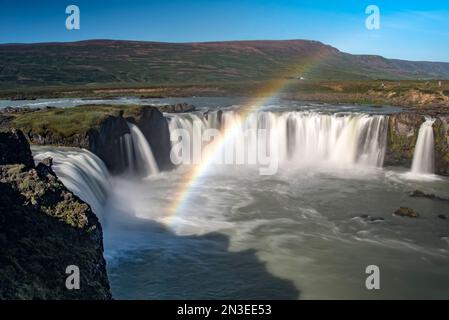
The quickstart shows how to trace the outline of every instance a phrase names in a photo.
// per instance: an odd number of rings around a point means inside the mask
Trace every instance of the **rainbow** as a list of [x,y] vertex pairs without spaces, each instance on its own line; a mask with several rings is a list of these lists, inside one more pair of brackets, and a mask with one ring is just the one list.
[[276,97],[290,85],[292,76],[296,75],[300,72],[303,74],[312,68],[325,61],[328,56],[327,54],[322,54],[316,59],[314,59],[305,66],[303,61],[300,68],[291,68],[290,73],[279,76],[261,88],[255,98],[251,99],[243,106],[239,110],[239,118],[232,127],[227,129],[225,133],[221,135],[218,140],[214,142],[213,146],[207,149],[208,153],[203,155],[201,164],[194,165],[188,174],[185,175],[180,184],[180,188],[176,190],[174,200],[168,208],[167,212],[164,218],[165,224],[174,225],[174,218],[183,214],[196,187],[201,184],[203,176],[206,176],[213,163],[215,158],[224,147],[228,141],[234,137],[237,131],[236,129],[242,125],[248,118],[250,114],[258,110],[265,105],[271,100]]

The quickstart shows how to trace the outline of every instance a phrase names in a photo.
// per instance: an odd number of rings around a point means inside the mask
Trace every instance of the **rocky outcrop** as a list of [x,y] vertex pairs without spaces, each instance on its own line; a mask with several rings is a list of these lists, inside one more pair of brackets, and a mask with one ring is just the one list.
[[162,112],[171,113],[178,113],[191,112],[196,110],[195,106],[185,103],[177,103],[179,104],[167,105],[160,106],[156,107]]
[[[18,112],[8,111],[0,114],[0,130],[10,130],[13,126],[22,129],[30,143],[40,145],[51,145],[84,148],[91,151],[101,158],[112,174],[121,174],[129,168],[125,145],[125,139],[129,139],[130,131],[127,122],[135,123],[145,136],[152,150],[160,170],[169,170],[174,167],[170,159],[170,151],[171,147],[170,136],[167,120],[159,109],[169,112],[186,112],[196,107],[186,104],[176,104],[162,107],[152,106],[88,106],[85,110],[85,114],[79,113],[82,119],[87,118],[94,119],[96,121],[81,123],[79,130],[73,130],[68,134],[62,134],[64,128],[48,122],[49,118],[57,119],[54,113],[50,115],[40,112],[33,113],[37,124],[29,125],[29,118],[26,126],[18,120],[22,114],[27,114],[36,110],[25,109]],[[68,116],[72,116],[68,107],[60,112],[68,111]],[[64,117],[59,112],[58,117]]]
[[92,129],[87,133],[88,141],[88,149],[95,153],[98,157],[102,159],[112,174],[118,174],[124,172],[127,167],[126,160],[123,156],[124,150],[124,135],[130,133],[129,128],[126,121],[123,117],[123,113],[120,113],[118,117],[110,116],[103,121],[98,129]]
[[395,211],[394,214],[395,215],[401,217],[418,218],[419,216],[419,214],[413,209],[406,207],[401,207]]
[[137,119],[131,119],[129,120],[135,122],[146,138],[151,148],[156,161],[160,170],[169,170],[173,168],[173,164],[170,159],[171,144],[168,123],[166,119],[158,109],[154,107],[145,107],[140,115]]
[[412,113],[402,113],[398,114],[392,115],[389,118],[389,124],[387,140],[387,148],[385,158],[385,165],[412,167],[411,166],[415,147],[420,126],[424,120],[424,117],[420,115]]
[[87,148],[89,147],[89,141],[88,137],[85,133],[81,133],[75,134],[69,137],[63,137],[50,130],[47,130],[43,133],[38,133],[31,131],[25,132],[28,139],[32,144],[43,145],[66,146],[70,147]]
[[22,163],[25,167],[30,168],[34,167],[34,162],[30,148],[28,142],[26,138],[22,132],[18,130],[14,130],[10,132],[0,132],[0,165],[4,165]]
[[[420,127],[425,120],[424,115],[413,112],[394,114],[389,117],[389,124],[387,142],[387,147],[385,159],[385,165],[396,165],[410,167],[412,163],[415,147]],[[435,146],[435,173],[442,175],[449,175],[449,135],[448,116],[438,116],[433,126]]]
[[[97,218],[89,206],[68,190],[56,176],[51,168],[51,160],[46,161],[35,166],[32,160],[28,143],[21,132],[1,133],[2,146],[0,168],[0,247],[2,251],[0,255],[0,300],[5,299],[110,299],[111,295],[106,270],[106,263],[103,255],[102,228]],[[69,290],[66,286],[66,268],[72,265],[78,266],[80,273],[80,289]]]
[[434,130],[435,152],[435,163],[436,173],[443,175],[449,176],[449,116],[439,116],[433,126]]
[[124,155],[124,144],[125,134],[129,134],[130,132],[127,122],[135,123],[142,132],[151,147],[154,156],[160,170],[169,170],[173,168],[170,158],[171,143],[167,120],[159,110],[155,107],[149,106],[144,106],[137,116],[130,116],[125,119],[122,112],[117,116],[110,116],[103,121],[98,129],[93,129],[88,132],[88,140],[89,138],[88,149],[90,150],[102,159],[112,174],[119,174],[124,172],[127,168],[127,161]]
[[449,202],[449,199],[437,196],[438,195],[433,194],[429,194],[424,192],[420,190],[415,190],[409,194],[411,196],[409,197],[418,198],[424,198],[434,200]]

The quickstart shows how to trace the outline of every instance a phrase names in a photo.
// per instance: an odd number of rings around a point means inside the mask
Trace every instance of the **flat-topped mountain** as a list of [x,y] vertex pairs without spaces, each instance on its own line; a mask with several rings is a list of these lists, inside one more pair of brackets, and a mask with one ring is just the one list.
[[4,89],[27,87],[79,85],[93,84],[98,85],[179,85],[248,82],[259,81],[275,78],[301,78],[321,80],[406,79],[416,80],[423,79],[449,79],[449,63],[437,62],[417,62],[389,59],[378,56],[366,55],[352,55],[316,41],[299,40],[267,41],[241,41],[194,43],[167,43],[109,40],[91,40],[76,42],[60,43],[6,44],[0,45],[0,86]]

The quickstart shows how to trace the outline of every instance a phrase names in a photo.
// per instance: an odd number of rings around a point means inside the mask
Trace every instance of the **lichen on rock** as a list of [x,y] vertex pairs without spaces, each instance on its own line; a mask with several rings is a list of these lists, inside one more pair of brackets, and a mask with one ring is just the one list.
[[[416,144],[420,127],[425,120],[424,115],[414,112],[408,112],[391,115],[389,117],[389,123],[386,154],[385,159],[385,165],[411,167]],[[435,173],[441,175],[449,175],[449,127],[448,123],[449,118],[446,116],[438,115],[433,126],[435,158]]]
[[[0,246],[2,250],[0,257],[0,299],[110,299],[111,295],[106,270],[106,263],[103,256],[102,229],[98,219],[89,206],[69,191],[57,177],[51,168],[51,161],[35,165],[29,161],[31,154],[27,139],[17,139],[21,131],[1,133],[0,138],[0,145],[4,146],[0,164]],[[80,290],[68,290],[64,284],[68,275],[64,272],[69,265],[77,265],[80,271]]]
[[402,217],[417,218],[419,217],[419,215],[414,209],[406,207],[401,207],[395,211],[394,214],[394,215]]

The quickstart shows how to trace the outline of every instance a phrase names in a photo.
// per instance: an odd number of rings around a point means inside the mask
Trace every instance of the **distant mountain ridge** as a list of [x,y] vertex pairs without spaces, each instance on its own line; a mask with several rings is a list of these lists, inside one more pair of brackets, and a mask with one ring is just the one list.
[[365,80],[379,79],[394,80],[449,79],[449,63],[441,62],[420,62],[390,59],[372,55],[353,55],[342,52],[335,48],[316,41],[302,40],[266,40],[192,43],[172,43],[108,40],[89,40],[80,42],[21,44],[0,44],[0,86],[4,89],[26,87],[80,85],[168,85],[203,84],[259,81],[279,77],[301,77],[314,80]]

